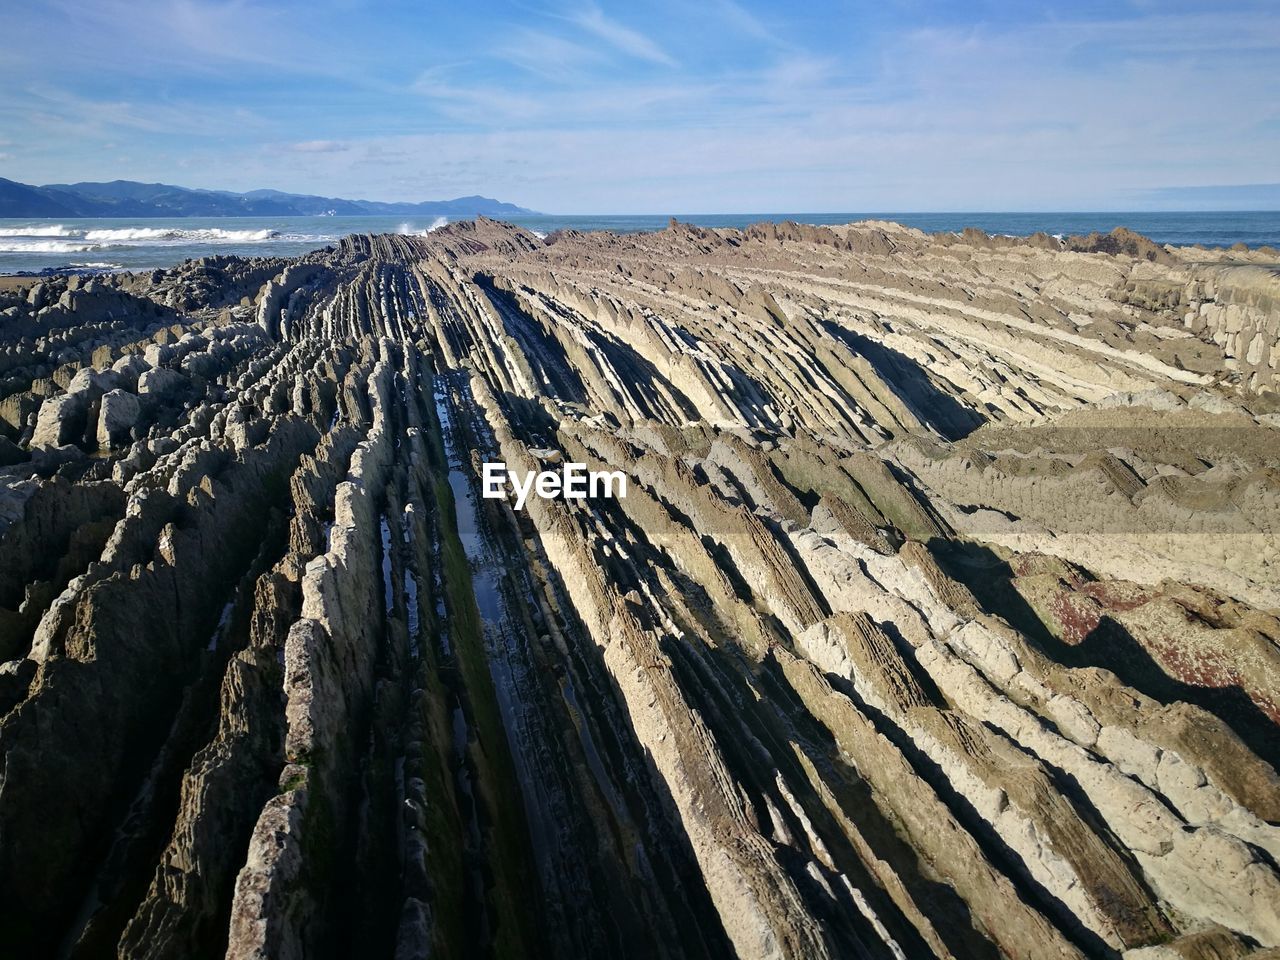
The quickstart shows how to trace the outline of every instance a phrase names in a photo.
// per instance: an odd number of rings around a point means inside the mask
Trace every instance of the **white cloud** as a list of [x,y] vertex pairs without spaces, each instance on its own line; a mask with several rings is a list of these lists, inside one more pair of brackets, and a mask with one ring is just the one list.
[[504,122],[519,121],[530,122],[539,119],[545,108],[544,99],[498,87],[458,83],[448,80],[446,68],[435,68],[423,72],[409,87],[410,92],[433,101],[437,108],[455,120],[472,125],[486,125],[498,121]]
[[255,127],[262,129],[269,125],[265,118],[231,103],[212,109],[203,104],[180,101],[154,101],[143,103],[130,100],[107,100],[81,96],[60,88],[44,85],[33,85],[21,90],[8,91],[4,108],[22,116],[31,125],[79,134],[82,140],[87,137],[101,138],[113,132],[130,131],[153,134],[191,134],[209,137]]
[[309,140],[290,144],[287,149],[293,152],[302,153],[333,153],[342,152],[350,149],[349,144],[332,140]]
[[[644,34],[590,6],[525,25],[492,28],[477,46],[424,45],[421,58],[395,61],[383,88],[367,77],[306,85],[319,91],[309,102],[264,96],[239,115],[223,96],[205,101],[67,94],[68,84],[34,90],[13,82],[0,98],[0,128],[23,143],[22,158],[30,177],[174,179],[172,155],[185,155],[191,185],[246,189],[262,187],[387,199],[421,199],[480,192],[549,211],[713,212],[751,207],[777,210],[1108,207],[1148,187],[1272,181],[1280,142],[1280,72],[1266,68],[1280,47],[1280,18],[1240,9],[1205,15],[1168,13],[1160,6],[1141,17],[899,30],[876,38],[872,54],[846,58],[839,43],[767,42],[773,28],[730,0],[711,0],[690,22],[737,39],[725,48],[744,55],[676,61],[689,47],[670,31]],[[217,0],[138,0],[180,26],[173,49],[153,72],[188,56],[228,74],[254,73],[277,40],[285,47],[276,81],[295,80],[293,62],[325,49],[323,40],[249,36],[251,26],[273,22],[276,8]],[[244,59],[230,65],[192,33],[223,39],[233,14],[247,17]],[[137,160],[102,169],[107,151],[85,148],[111,135]],[[162,40],[160,28],[129,56],[143,59]],[[346,65],[370,54],[368,36]],[[0,82],[17,74],[0,65]]]
[[779,42],[776,32],[771,30],[756,16],[733,0],[716,0],[712,5],[726,23],[739,31],[756,39],[772,42]]
[[509,30],[505,38],[491,49],[493,56],[537,76],[553,81],[562,81],[580,77],[585,68],[602,66],[607,63],[607,58],[602,51],[549,32],[525,27],[516,27]]
[[605,41],[616,49],[637,59],[669,67],[676,67],[676,62],[651,39],[642,33],[605,16],[597,6],[590,4],[569,17],[571,21],[584,30]]

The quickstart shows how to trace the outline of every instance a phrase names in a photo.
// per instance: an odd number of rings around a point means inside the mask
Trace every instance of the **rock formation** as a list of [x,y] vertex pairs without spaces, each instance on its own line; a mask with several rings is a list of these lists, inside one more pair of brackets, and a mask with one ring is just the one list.
[[[1280,277],[1274,253],[1165,248],[1127,231],[1068,240],[925,234],[888,223],[711,230],[674,222],[658,234],[534,234],[485,219],[417,236],[356,236],[296,260],[211,258],[145,274],[35,279],[0,294],[0,956],[84,958],[569,957],[1272,958],[1280,948]],[[625,499],[482,499],[478,465],[493,460],[523,472],[568,460],[629,475]]]

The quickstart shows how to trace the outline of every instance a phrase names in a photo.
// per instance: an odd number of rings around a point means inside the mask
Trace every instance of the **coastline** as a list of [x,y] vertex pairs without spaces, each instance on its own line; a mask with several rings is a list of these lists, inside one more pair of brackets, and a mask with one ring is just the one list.
[[[223,255],[283,257],[303,256],[355,233],[426,235],[452,221],[440,216],[418,221],[396,217],[314,217],[294,218],[219,217],[215,218],[34,220],[17,218],[0,219],[0,275],[88,274],[173,267],[184,260]],[[994,242],[1036,240],[1044,248],[1070,249],[1089,246],[1090,237],[1115,232],[1138,235],[1155,245],[1202,250],[1211,257],[1250,251],[1280,259],[1280,212],[1260,212],[864,214],[729,214],[664,216],[652,215],[539,215],[505,220],[541,239],[560,230],[581,233],[607,232],[621,236],[662,231],[672,219],[707,230],[749,230],[758,225],[790,223],[800,227],[837,227],[889,223],[937,237],[963,236],[972,230]]]
[[[417,235],[356,235],[302,259],[225,257],[125,275],[31,281],[29,295],[0,294],[0,544],[5,558],[0,685],[7,780],[0,796],[0,920],[19,954],[52,956],[59,942],[118,944],[120,956],[190,957],[184,930],[204,930],[227,957],[321,955],[326,938],[368,930],[407,956],[534,955],[607,956],[611,932],[626,927],[640,957],[776,956],[771,943],[799,944],[789,957],[1031,957],[1076,960],[1215,935],[1223,956],[1280,944],[1280,738],[1275,442],[1280,422],[1280,276],[1224,253],[1215,264],[1128,233],[1098,235],[1077,253],[1050,237],[931,236],[887,223],[835,228],[769,223],[734,232],[676,223],[654,234],[533,234],[492,220]],[[626,496],[489,498],[482,465],[501,462],[524,478],[574,464],[627,477]],[[940,883],[957,909],[936,909]]]

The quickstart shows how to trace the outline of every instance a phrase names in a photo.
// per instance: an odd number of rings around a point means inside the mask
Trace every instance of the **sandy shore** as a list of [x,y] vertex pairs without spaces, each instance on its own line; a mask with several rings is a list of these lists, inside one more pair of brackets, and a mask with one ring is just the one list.
[[7,292],[18,290],[24,290],[29,288],[37,278],[25,276],[20,276],[0,275],[0,291]]

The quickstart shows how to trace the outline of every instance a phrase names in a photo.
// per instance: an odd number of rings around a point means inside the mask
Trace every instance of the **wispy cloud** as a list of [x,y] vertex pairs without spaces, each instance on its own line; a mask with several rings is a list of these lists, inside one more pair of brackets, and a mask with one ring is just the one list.
[[589,5],[567,17],[578,27],[604,41],[617,50],[637,59],[669,67],[676,67],[676,62],[659,45],[643,33],[608,17],[596,5]]
[[300,153],[339,153],[350,149],[350,145],[339,141],[329,140],[310,140],[289,144],[288,149],[293,152]]
[[449,79],[449,68],[440,67],[423,71],[409,87],[411,92],[434,102],[438,108],[456,120],[473,124],[487,124],[499,120],[503,122],[521,121],[530,122],[539,120],[545,106],[543,99],[503,88],[484,85],[459,83]]
[[158,134],[182,134],[212,137],[251,127],[264,128],[269,125],[265,119],[249,110],[232,104],[223,104],[216,107],[194,102],[156,101],[142,103],[125,100],[93,98],[48,85],[31,85],[19,91],[9,91],[4,103],[5,109],[12,110],[37,125],[78,130],[83,134],[101,136],[113,131]]
[[768,28],[761,19],[734,0],[714,0],[709,5],[712,10],[722,18],[725,23],[734,29],[754,38],[772,43],[780,43],[781,39],[776,32]]
[[1189,0],[1081,6],[1063,0],[984,6],[981,18],[954,4],[945,16],[924,17],[918,0],[875,7],[824,0],[789,9],[752,0],[658,1],[624,6],[617,0],[524,0],[475,10],[465,6],[377,5],[355,0],[34,0],[5,15],[9,39],[0,69],[0,129],[22,149],[7,147],[6,175],[20,179],[183,178],[194,185],[280,188],[341,195],[425,197],[481,191],[547,210],[668,210],[1011,207],[1112,205],[1153,184],[1271,183],[1280,146],[1280,13],[1272,2]]
[[509,29],[503,40],[494,45],[491,55],[538,77],[559,82],[580,78],[585,68],[598,67],[608,62],[608,57],[599,49],[548,31],[519,26]]
[[[211,93],[227,82],[234,85],[267,78],[324,78],[353,86],[389,92],[370,66],[382,63],[377,45],[359,42],[367,28],[351,29],[351,11],[341,9],[345,0],[317,0],[302,5],[296,0],[92,0],[34,0],[12,14],[6,13],[7,62],[43,76],[53,72],[95,76],[111,84],[125,78],[153,77],[167,85],[198,80],[208,84]],[[0,62],[0,77],[6,65]]]
[[302,64],[292,56],[295,31],[284,9],[265,3],[251,3],[246,0],[97,0],[89,5],[75,0],[53,0],[51,5],[63,19],[69,33],[85,32],[102,38],[101,55],[115,58],[117,69],[129,69],[131,60],[119,58],[120,46],[109,41],[115,37],[157,63],[184,63],[188,69],[199,70],[226,64],[254,64],[286,70]]

